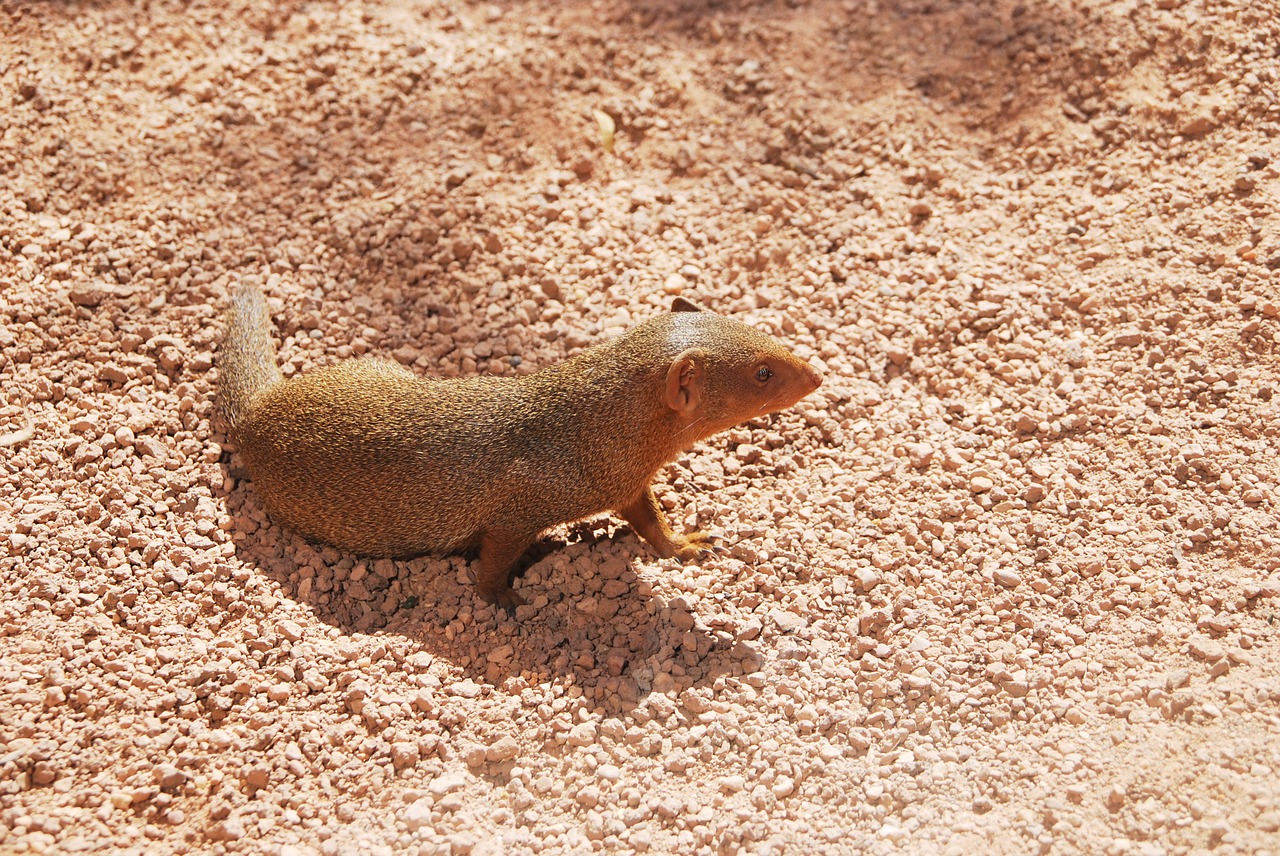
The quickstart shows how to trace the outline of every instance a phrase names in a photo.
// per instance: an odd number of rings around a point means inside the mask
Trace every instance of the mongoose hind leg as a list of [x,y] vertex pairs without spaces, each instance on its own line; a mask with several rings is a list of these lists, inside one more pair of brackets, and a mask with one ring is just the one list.
[[682,561],[693,560],[721,550],[714,543],[714,538],[705,532],[697,531],[683,535],[675,533],[670,526],[651,488],[647,486],[643,493],[629,504],[619,509],[618,513],[629,522],[639,535],[652,546],[661,558],[676,558]]
[[525,535],[503,530],[489,530],[482,533],[479,540],[480,548],[479,563],[476,572],[476,590],[482,599],[503,609],[513,616],[515,609],[525,601],[510,588],[510,578],[513,567],[533,541],[533,536]]

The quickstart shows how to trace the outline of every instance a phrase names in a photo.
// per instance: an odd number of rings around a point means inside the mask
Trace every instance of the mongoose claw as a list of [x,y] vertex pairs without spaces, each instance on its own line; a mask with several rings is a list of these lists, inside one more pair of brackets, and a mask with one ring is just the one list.
[[676,550],[674,557],[682,562],[692,561],[711,555],[725,552],[724,548],[714,543],[714,537],[704,532],[697,531],[690,533],[684,537],[684,544]]

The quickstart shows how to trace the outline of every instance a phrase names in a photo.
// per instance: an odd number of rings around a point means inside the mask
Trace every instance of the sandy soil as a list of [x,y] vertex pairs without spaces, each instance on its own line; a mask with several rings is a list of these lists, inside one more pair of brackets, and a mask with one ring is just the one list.
[[[0,837],[0,852],[361,854],[512,853],[1280,853],[1280,454],[1280,91],[1280,16],[1273,2],[1175,0],[663,2],[208,2],[0,4]],[[268,522],[213,419],[220,310],[230,284],[259,281],[275,303],[287,373],[363,354],[390,355],[426,374],[530,372],[655,314],[678,292],[773,331],[827,371],[824,388],[791,411],[712,439],[663,472],[661,494],[678,524],[712,526],[733,548],[698,567],[660,561],[612,518],[551,533],[552,550],[516,583],[534,608],[517,623],[476,600],[462,559],[367,562],[310,544]],[[593,109],[616,120],[615,152],[604,151]]]

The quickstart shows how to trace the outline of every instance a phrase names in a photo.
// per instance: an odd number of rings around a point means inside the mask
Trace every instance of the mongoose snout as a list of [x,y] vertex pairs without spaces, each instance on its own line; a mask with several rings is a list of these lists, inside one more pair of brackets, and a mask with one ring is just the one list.
[[244,286],[233,293],[219,359],[221,406],[255,488],[271,517],[308,537],[368,556],[401,557],[479,549],[476,590],[483,599],[512,611],[522,601],[509,587],[510,570],[538,534],[553,526],[610,510],[622,515],[659,556],[691,559],[712,550],[712,539],[703,532],[673,532],[649,485],[660,468],[698,441],[747,420],[788,407],[821,386],[822,374],[769,335],[676,297],[671,310],[612,340],[527,376],[426,380],[392,362],[372,359],[351,360],[285,380],[277,368],[270,313],[259,289]]

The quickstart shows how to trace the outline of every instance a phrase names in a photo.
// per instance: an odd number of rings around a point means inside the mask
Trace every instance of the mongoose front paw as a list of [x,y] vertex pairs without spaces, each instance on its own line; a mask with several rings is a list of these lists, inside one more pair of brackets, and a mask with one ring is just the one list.
[[676,542],[676,548],[673,557],[683,562],[695,560],[712,554],[725,552],[724,548],[716,544],[713,536],[701,531],[696,531],[679,538]]

